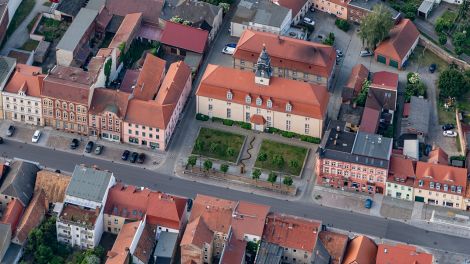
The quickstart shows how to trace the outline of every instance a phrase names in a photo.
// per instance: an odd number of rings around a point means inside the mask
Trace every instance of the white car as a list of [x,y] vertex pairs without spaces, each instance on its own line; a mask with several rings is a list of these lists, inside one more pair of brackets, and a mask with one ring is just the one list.
[[236,44],[233,43],[225,45],[222,51],[223,54],[233,55],[235,51],[236,48]]
[[360,52],[360,56],[362,57],[373,56],[374,53],[373,52],[366,49],[367,50],[361,50]]
[[337,49],[336,50],[337,57],[342,57],[344,54],[341,50]]
[[311,19],[307,17],[304,17],[303,20],[304,23],[312,26],[315,26],[315,21],[314,21]]
[[457,132],[450,130],[445,130],[447,131],[443,131],[443,136],[448,137],[457,137]]
[[33,143],[37,143],[39,140],[41,135],[41,131],[40,130],[36,130],[33,135],[32,137],[32,141]]

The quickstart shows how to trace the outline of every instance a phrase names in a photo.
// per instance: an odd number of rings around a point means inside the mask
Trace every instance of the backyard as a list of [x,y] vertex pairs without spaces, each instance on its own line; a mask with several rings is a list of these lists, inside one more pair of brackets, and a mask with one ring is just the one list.
[[218,130],[211,129],[202,127],[199,132],[198,136],[195,142],[192,153],[197,155],[201,155],[207,157],[236,163],[244,142],[245,136],[241,135]]
[[439,37],[439,41],[441,45],[444,45],[447,41],[448,38],[450,38],[455,49],[455,53],[459,55],[463,53],[470,55],[470,5],[468,1],[465,1],[459,6],[457,11],[450,10],[446,10],[436,21],[435,26],[435,30]]
[[302,147],[295,146],[269,140],[263,140],[260,148],[255,166],[262,169],[275,171],[282,172],[295,176],[299,176],[307,153],[307,149]]
[[425,67],[423,68],[427,68],[432,64],[436,64],[437,66],[436,72],[438,73],[447,68],[448,64],[447,62],[446,62],[442,59],[432,52],[426,49],[425,50],[423,46],[417,46],[414,51],[410,58],[409,63],[412,64],[418,64],[420,68]]
[[21,48],[23,50],[28,51],[32,51],[36,49],[39,43],[39,42],[35,40],[29,39],[29,40],[25,42]]
[[35,34],[39,35],[43,35],[46,41],[50,42],[59,41],[62,37],[66,31],[69,26],[69,23],[62,21],[55,20],[50,18],[42,17],[34,33]]

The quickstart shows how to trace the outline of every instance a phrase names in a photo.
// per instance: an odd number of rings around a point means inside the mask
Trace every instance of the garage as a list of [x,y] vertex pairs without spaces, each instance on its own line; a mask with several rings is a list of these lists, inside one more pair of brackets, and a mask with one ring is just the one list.
[[415,201],[418,202],[424,202],[424,197],[416,196],[415,197]]
[[377,61],[381,63],[386,64],[386,58],[385,57],[381,55],[377,55]]
[[389,62],[389,66],[391,66],[395,68],[398,68],[398,62],[394,60],[390,60]]

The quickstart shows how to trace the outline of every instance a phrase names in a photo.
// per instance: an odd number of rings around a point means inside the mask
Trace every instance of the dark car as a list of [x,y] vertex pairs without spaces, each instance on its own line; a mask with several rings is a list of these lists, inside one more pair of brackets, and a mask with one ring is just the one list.
[[12,125],[10,125],[7,130],[6,134],[8,137],[12,136],[15,130],[15,127]]
[[0,137],[0,144],[3,144],[3,139],[4,138]]
[[144,163],[146,156],[144,153],[140,153],[138,156],[137,163],[141,163],[140,164]]
[[431,64],[429,68],[429,72],[434,73],[436,71],[437,67],[437,65],[435,64]]
[[97,155],[100,155],[102,152],[104,148],[104,146],[102,145],[97,145],[95,151],[93,152]]
[[89,141],[86,146],[85,148],[85,152],[87,153],[91,153],[92,149],[93,149],[94,143],[91,141]]
[[456,127],[452,124],[446,124],[442,126],[442,130],[445,131],[454,129]]
[[188,198],[187,203],[187,212],[191,211],[193,203],[193,200],[190,198]]
[[368,198],[365,200],[364,206],[366,209],[370,209],[372,207],[373,201],[372,199]]
[[70,148],[72,149],[76,149],[79,145],[79,140],[75,138],[73,139],[72,140],[70,144]]
[[139,155],[137,152],[133,152],[130,157],[129,160],[131,163],[135,163]]
[[125,150],[122,154],[121,159],[125,161],[129,158],[130,152],[129,150]]

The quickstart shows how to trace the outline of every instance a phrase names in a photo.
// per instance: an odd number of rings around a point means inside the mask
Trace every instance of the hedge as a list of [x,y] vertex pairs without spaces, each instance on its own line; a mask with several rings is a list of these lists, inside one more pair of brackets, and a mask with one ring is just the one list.
[[199,113],[196,114],[196,119],[202,121],[207,121],[209,120],[209,116]]

